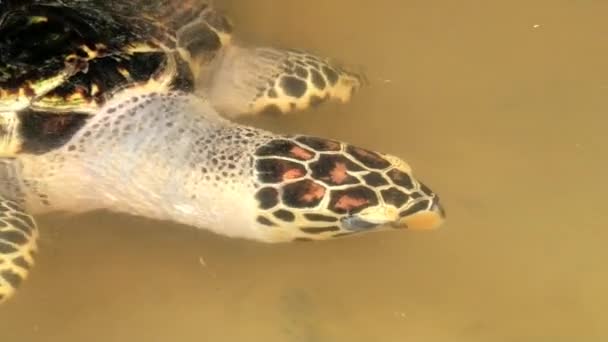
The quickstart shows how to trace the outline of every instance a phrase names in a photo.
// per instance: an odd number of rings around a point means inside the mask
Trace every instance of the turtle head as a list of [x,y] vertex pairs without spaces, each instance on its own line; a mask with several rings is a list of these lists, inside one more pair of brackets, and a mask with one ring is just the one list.
[[256,150],[255,171],[259,186],[256,194],[259,210],[257,222],[269,232],[270,239],[281,241],[290,240],[316,240],[390,228],[431,229],[438,227],[445,220],[445,213],[439,201],[439,197],[426,186],[414,178],[410,167],[406,162],[394,156],[371,151],[336,141],[305,136],[299,136],[273,140]]

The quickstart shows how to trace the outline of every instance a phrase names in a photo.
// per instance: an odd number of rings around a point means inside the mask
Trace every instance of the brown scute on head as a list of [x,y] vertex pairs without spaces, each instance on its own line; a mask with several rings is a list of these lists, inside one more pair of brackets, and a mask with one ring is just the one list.
[[294,183],[288,184],[284,186],[282,199],[284,204],[293,208],[312,208],[318,206],[325,195],[326,190],[323,186],[309,179],[305,179]]
[[364,149],[353,146],[348,146],[346,151],[353,157],[364,165],[369,168],[381,170],[388,168],[391,164],[386,160],[379,155],[378,153]]
[[341,143],[333,140],[307,136],[298,136],[295,140],[315,150],[320,152],[331,151],[341,151]]
[[274,140],[258,148],[255,154],[262,157],[284,157],[291,158],[304,161],[312,159],[315,155],[314,152],[301,147],[292,141],[279,139],[280,140]]
[[263,188],[257,191],[256,196],[256,200],[257,198],[259,204],[259,208],[265,210],[270,209],[276,206],[279,202],[279,195],[278,191],[274,188],[266,187],[268,188]]
[[402,187],[408,190],[410,190],[414,189],[414,184],[411,178],[408,174],[396,169],[392,169],[394,170],[390,170],[387,174],[390,179],[397,185]]
[[24,110],[19,113],[19,117],[21,122],[20,133],[23,139],[23,143],[21,148],[23,153],[41,154],[60,147],[64,145],[86,122],[89,119],[90,115],[76,113],[64,114],[37,112],[30,110]]
[[358,184],[359,180],[348,173],[350,171],[360,171],[363,169],[345,157],[341,155],[322,154],[317,161],[310,165],[310,169],[312,170],[312,177],[322,181],[328,185],[335,185]]
[[420,211],[428,209],[430,206],[430,201],[426,200],[425,200],[418,202],[413,205],[407,209],[401,212],[400,215],[401,217],[405,217],[413,214]]
[[258,173],[259,180],[264,183],[278,183],[290,180],[301,178],[305,176],[307,172],[303,165],[291,161],[280,159],[261,159],[256,161],[256,170]]
[[382,186],[390,184],[389,183],[384,177],[382,174],[375,172],[371,172],[364,176],[363,177],[363,178],[366,184],[372,187],[377,187]]
[[405,193],[394,187],[389,188],[391,189],[381,190],[382,197],[386,204],[390,204],[398,208],[406,204],[410,197]]
[[329,205],[329,209],[339,214],[356,213],[368,207],[378,205],[378,199],[376,193],[372,190],[364,186],[358,186],[342,190],[333,190],[331,193],[331,200]]

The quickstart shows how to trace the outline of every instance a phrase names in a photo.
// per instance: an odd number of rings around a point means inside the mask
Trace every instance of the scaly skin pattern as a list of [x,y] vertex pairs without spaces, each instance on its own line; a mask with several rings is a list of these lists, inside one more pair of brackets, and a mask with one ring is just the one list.
[[222,115],[232,117],[239,115],[266,114],[286,114],[316,106],[326,101],[348,102],[352,96],[365,82],[364,76],[350,71],[330,60],[303,51],[287,50],[265,47],[245,47],[234,44],[229,44],[220,50],[215,60],[208,65],[198,77],[200,84],[197,88],[204,96],[208,97],[212,104]]
[[19,156],[21,182],[27,193],[26,204],[31,212],[58,211],[84,211],[104,208],[159,219],[167,219],[211,230],[220,234],[269,242],[328,238],[388,225],[416,227],[422,224],[407,223],[407,219],[421,213],[426,213],[437,220],[424,225],[433,226],[441,220],[440,206],[436,195],[412,177],[410,167],[399,159],[332,140],[302,136],[284,136],[230,122],[220,117],[207,102],[197,97],[181,93],[130,95],[115,97],[98,115],[93,117],[61,148],[42,154],[24,154]]

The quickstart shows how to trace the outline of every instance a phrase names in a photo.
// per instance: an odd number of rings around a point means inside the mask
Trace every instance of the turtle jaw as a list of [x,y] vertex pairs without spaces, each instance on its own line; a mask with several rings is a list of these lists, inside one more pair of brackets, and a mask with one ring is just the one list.
[[381,205],[367,208],[360,212],[349,216],[341,220],[345,228],[354,232],[365,231],[370,231],[375,228],[390,227],[397,229],[420,230],[433,230],[438,228],[445,222],[446,218],[445,211],[437,195],[433,193],[425,186],[420,183],[419,187],[424,188],[429,194],[406,203],[401,208],[397,208],[392,205]]
[[396,228],[404,228],[412,230],[432,230],[437,228],[445,222],[446,216],[444,208],[440,203],[438,197],[434,196],[433,200],[429,202],[428,207],[414,212],[408,212],[404,211],[405,214],[392,226]]

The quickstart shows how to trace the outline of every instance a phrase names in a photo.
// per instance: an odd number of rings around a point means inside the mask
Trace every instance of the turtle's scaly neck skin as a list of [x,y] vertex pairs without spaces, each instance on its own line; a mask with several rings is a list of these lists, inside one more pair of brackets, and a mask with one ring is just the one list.
[[20,154],[17,159],[18,174],[26,193],[25,204],[29,212],[60,211],[80,212],[98,209],[107,209],[157,219],[168,220],[211,230],[223,235],[273,242],[330,238],[390,225],[414,228],[433,228],[443,221],[443,213],[436,195],[412,177],[410,167],[400,159],[331,140],[301,136],[289,137],[234,123],[220,117],[206,101],[194,95],[182,93],[148,93],[136,94],[131,90],[117,95],[92,117],[61,147],[42,154]]
[[33,213],[53,210],[77,212],[104,208],[157,219],[167,219],[190,225],[212,229],[226,235],[266,240],[255,229],[254,178],[252,174],[252,155],[255,148],[271,139],[265,132],[235,125],[217,116],[207,103],[192,96],[177,94],[161,95],[150,94],[130,97],[125,101],[119,96],[95,116],[63,147],[42,155],[23,155],[19,157],[22,168],[22,179],[28,190],[27,205]]
[[57,211],[81,212],[98,209],[106,209],[158,219],[168,220],[211,230],[222,235],[272,242],[325,239],[366,231],[389,225],[413,228],[433,228],[443,221],[443,214],[436,195],[412,177],[410,168],[400,159],[331,140],[302,136],[283,136],[236,124],[221,118],[206,101],[198,97],[181,93],[159,93],[137,94],[131,90],[116,95],[94,116],[86,120],[64,144],[50,151],[22,153],[12,160],[4,159],[0,162],[0,182],[10,186],[0,188],[0,269],[0,302],[13,294],[32,266],[38,232],[30,213]]

